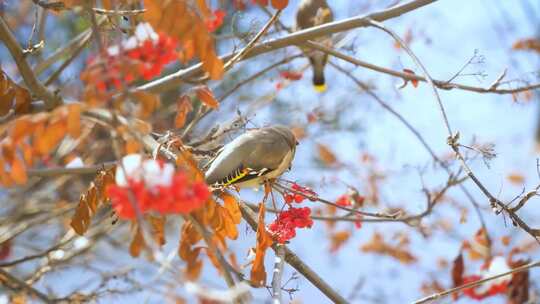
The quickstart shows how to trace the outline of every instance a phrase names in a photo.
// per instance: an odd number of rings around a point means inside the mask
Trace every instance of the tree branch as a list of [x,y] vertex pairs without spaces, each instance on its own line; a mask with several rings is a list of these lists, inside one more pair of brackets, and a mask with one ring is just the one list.
[[272,292],[273,304],[277,304],[282,303],[282,299],[281,284],[283,272],[284,261],[285,251],[282,245],[278,244],[276,247],[276,252],[274,268],[273,272],[272,285]]
[[[384,10],[366,15],[354,17],[325,24],[296,32],[281,38],[273,39],[255,46],[244,55],[243,60],[273,51],[282,48],[293,45],[300,45],[309,40],[319,37],[356,28],[369,26],[369,19],[382,21],[394,18],[437,1],[438,0],[416,0],[400,4]],[[202,73],[202,63],[198,63],[188,68],[180,70],[176,72],[145,84],[136,88],[135,90],[146,90],[154,92],[162,92],[177,88],[186,79]],[[223,61],[227,61],[234,56],[234,52],[229,54],[220,56]]]
[[0,40],[4,42],[17,66],[24,81],[31,93],[44,101],[46,108],[49,110],[63,103],[62,99],[57,95],[51,92],[39,82],[33,71],[26,60],[22,49],[13,34],[10,30],[2,17],[0,17]]

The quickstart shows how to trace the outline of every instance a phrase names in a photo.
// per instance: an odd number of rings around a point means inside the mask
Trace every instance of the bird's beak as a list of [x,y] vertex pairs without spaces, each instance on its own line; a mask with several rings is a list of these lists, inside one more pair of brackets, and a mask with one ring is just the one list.
[[314,88],[317,93],[322,93],[326,91],[326,84],[322,84],[320,85],[314,85]]

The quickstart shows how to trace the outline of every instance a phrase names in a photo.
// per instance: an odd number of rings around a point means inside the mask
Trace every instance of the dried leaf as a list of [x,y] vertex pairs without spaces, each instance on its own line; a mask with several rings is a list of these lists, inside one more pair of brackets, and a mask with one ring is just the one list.
[[213,94],[208,87],[204,86],[205,87],[201,87],[197,88],[196,93],[197,97],[201,100],[201,102],[210,108],[215,109],[219,107],[219,103],[215,98]]
[[538,53],[540,53],[540,39],[534,38],[531,38],[527,39],[522,39],[517,41],[513,44],[512,48],[516,50],[527,50],[534,51]]
[[515,172],[508,175],[507,178],[511,183],[517,186],[522,186],[525,182],[525,178],[522,174]]
[[264,203],[260,203],[259,205],[258,226],[256,234],[257,244],[256,243],[255,259],[254,259],[251,271],[251,281],[257,286],[264,286],[266,283],[266,273],[264,263],[264,258],[267,248],[271,246],[273,242],[271,235],[267,232],[264,220],[265,216],[265,207]]
[[111,168],[109,169],[100,171],[85,193],[81,195],[79,203],[71,220],[70,226],[72,227],[77,234],[82,235],[87,231],[90,225],[92,217],[101,205],[102,202],[107,200],[106,191],[107,186],[114,183],[114,176],[115,168]]
[[464,265],[463,256],[461,252],[460,253],[454,260],[452,266],[451,274],[452,276],[453,287],[461,286],[463,283]]
[[[508,298],[508,304],[521,304],[528,303],[529,299],[529,270],[525,270],[527,271],[517,272],[513,274],[508,286],[507,294]],[[517,260],[510,263],[511,268],[516,268],[525,265],[530,262],[526,260]]]
[[397,246],[393,246],[385,242],[385,241],[381,233],[375,232],[371,240],[367,243],[362,246],[361,249],[364,252],[374,253],[389,256],[394,258],[405,264],[409,264],[413,263],[417,261],[416,257],[411,254],[407,249],[401,248]]
[[79,103],[72,103],[67,106],[68,111],[67,122],[67,130],[69,135],[74,139],[79,137],[81,133],[81,104]]
[[486,259],[490,257],[491,249],[491,245],[488,237],[486,231],[481,227],[476,233],[472,241],[463,241],[463,249],[467,250],[469,254],[469,258],[472,260],[477,260]]
[[52,151],[60,142],[67,134],[67,121],[64,119],[55,119],[47,125],[40,137],[34,136],[35,143],[38,153],[42,155],[46,155],[52,152]]
[[192,104],[190,99],[188,95],[183,95],[178,99],[177,104],[177,111],[175,121],[175,127],[178,128],[182,128],[185,124],[187,116],[193,109]]
[[14,143],[18,143],[19,141],[33,132],[33,125],[34,125],[29,115],[25,115],[15,119],[12,123],[12,125],[10,135],[11,139]]
[[166,218],[162,216],[159,217],[155,216],[148,216],[148,220],[152,229],[152,233],[157,244],[161,246],[165,244],[166,243],[165,236],[165,228]]
[[241,213],[236,197],[233,196],[224,192],[221,196],[222,200],[223,200],[225,209],[227,210],[231,217],[234,223],[235,224],[239,224],[241,221],[242,216]]
[[17,184],[21,185],[26,183],[28,178],[26,172],[26,168],[23,161],[22,160],[19,156],[15,156],[11,164],[11,171],[10,176],[16,184]]
[[4,72],[0,70],[0,116],[5,116],[12,108],[16,114],[24,114],[30,112],[31,99],[31,95],[28,90],[24,88],[19,86],[10,79]]
[[143,118],[146,118],[150,116],[158,107],[160,103],[160,100],[158,95],[150,93],[143,91],[136,91],[134,94],[135,98],[139,100],[141,107],[139,112],[139,116]]
[[336,252],[350,239],[351,233],[351,232],[346,230],[344,231],[333,232],[330,236],[331,245],[330,248],[330,252],[334,253]]
[[203,265],[201,260],[199,260],[199,255],[201,248],[191,248],[203,238],[198,232],[190,221],[185,221],[182,227],[181,237],[179,246],[178,251],[180,258],[186,262],[186,277],[190,280],[194,280],[198,278],[200,274]]
[[5,170],[5,163],[6,163],[3,157],[0,156],[0,184],[6,187],[8,187],[13,185],[13,181],[9,175]]
[[127,154],[129,154],[140,153],[143,147],[139,141],[133,138],[128,138],[130,139],[126,140],[124,147],[126,155]]
[[330,166],[336,164],[337,160],[337,159],[334,153],[326,146],[322,144],[318,144],[317,146],[319,158],[325,165]]
[[147,246],[146,245],[141,229],[138,225],[136,225],[135,232],[134,236],[130,244],[129,251],[130,255],[133,257],[138,257],[143,249]]

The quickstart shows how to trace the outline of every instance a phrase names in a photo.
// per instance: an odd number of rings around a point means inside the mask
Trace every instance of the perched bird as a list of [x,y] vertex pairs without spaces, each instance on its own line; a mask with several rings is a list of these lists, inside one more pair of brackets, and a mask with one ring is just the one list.
[[[299,6],[296,16],[296,31],[301,30],[333,21],[333,13],[325,0],[302,0]],[[323,52],[309,49],[304,51],[309,59],[313,70],[313,84],[317,92],[322,92],[326,89],[324,73],[324,69],[328,59],[328,55]],[[327,43],[330,41],[330,37],[323,37],[315,40],[316,42]]]
[[298,143],[293,133],[285,126],[276,125],[269,127],[248,131],[224,146],[210,163],[209,167],[205,174],[205,178],[208,185],[215,187],[219,187],[233,185],[240,187],[256,187],[263,183],[267,180],[279,177],[285,170],[290,169],[295,152]]

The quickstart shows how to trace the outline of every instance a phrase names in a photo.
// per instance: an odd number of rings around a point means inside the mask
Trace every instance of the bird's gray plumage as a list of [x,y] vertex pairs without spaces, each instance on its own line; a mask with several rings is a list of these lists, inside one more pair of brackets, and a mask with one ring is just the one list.
[[[289,168],[296,149],[296,140],[293,133],[287,127],[281,126],[273,126],[264,128],[248,131],[227,144],[223,148],[211,163],[209,168],[205,174],[206,182],[210,185],[219,184],[223,184],[238,172],[245,169],[251,170],[251,172],[261,173],[259,177],[256,173],[252,176],[248,176],[242,180],[262,178],[267,175],[274,178],[282,174],[285,169]],[[284,164],[284,161],[289,163]]]
[[[325,0],[303,0],[299,6],[296,17],[296,30],[300,30],[308,28],[333,21],[333,13]],[[313,85],[321,87],[325,85],[324,68],[326,64],[328,57],[326,53],[314,50],[305,50],[312,66],[313,72]],[[328,41],[330,37],[324,37],[315,40],[318,42]]]

